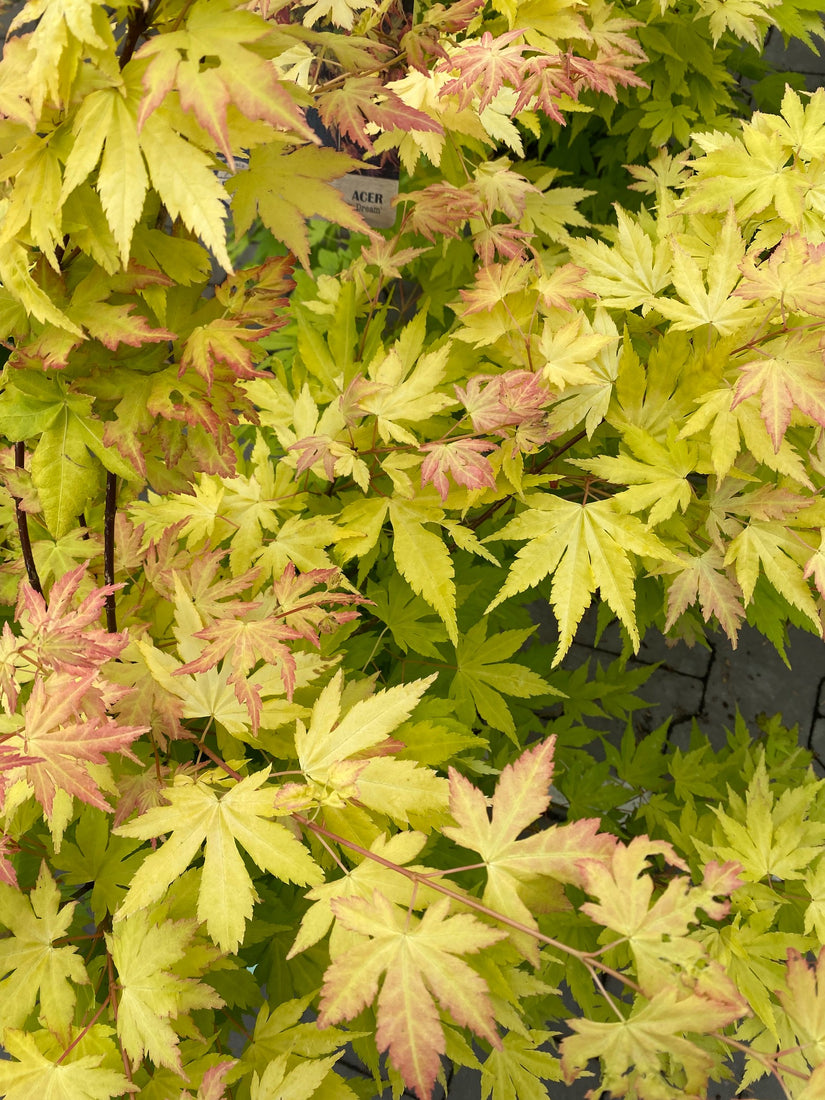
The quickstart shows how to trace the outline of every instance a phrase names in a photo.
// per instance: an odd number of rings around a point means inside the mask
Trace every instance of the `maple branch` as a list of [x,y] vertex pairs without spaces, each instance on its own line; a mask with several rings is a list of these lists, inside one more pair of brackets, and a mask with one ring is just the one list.
[[[20,498],[13,497],[18,531],[23,559],[30,586],[43,597],[43,591],[35,563],[30,537],[26,513],[22,510],[22,502]],[[23,442],[16,442],[14,446],[15,468],[24,470],[25,462],[25,451]]]
[[[116,475],[107,470],[106,485],[104,523],[104,584],[109,585],[115,584],[115,563],[114,559],[115,541],[115,530],[117,483]],[[115,597],[114,592],[109,592],[105,598],[106,620],[108,633],[118,633]]]
[[593,953],[580,951],[548,936],[538,930],[494,910],[473,898],[459,893],[425,875],[395,863],[348,839],[296,813],[292,815],[297,822],[317,834],[322,834],[337,843],[386,868],[397,872],[417,885],[424,884],[433,890],[444,895],[497,922],[535,939],[546,945],[557,949],[579,960],[601,988],[601,982],[596,975],[599,971],[614,977],[635,992],[642,993],[641,987],[623,973],[601,963],[596,968],[592,962]]
[[139,40],[149,28],[160,5],[160,0],[153,0],[145,10],[136,5],[137,13],[135,17],[129,19],[123,49],[119,61],[121,71],[131,59]]

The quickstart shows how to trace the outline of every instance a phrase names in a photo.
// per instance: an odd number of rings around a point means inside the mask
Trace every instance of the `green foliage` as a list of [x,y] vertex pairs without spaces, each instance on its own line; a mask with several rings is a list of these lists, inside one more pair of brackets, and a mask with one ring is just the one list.
[[[427,1100],[451,1064],[479,1070],[484,1098],[530,1100],[600,1064],[593,1092],[651,1100],[702,1095],[745,1052],[745,1085],[772,1073],[795,1100],[824,1095],[825,793],[795,735],[773,718],[758,732],[738,721],[718,752],[696,728],[686,750],[669,743],[667,722],[643,737],[631,725],[651,670],[627,664],[648,628],[694,644],[719,628],[734,642],[747,619],[782,651],[789,623],[821,635],[825,574],[823,326],[825,322],[825,91],[807,97],[769,70],[759,52],[768,27],[805,39],[821,22],[805,0],[418,2],[412,17],[397,0],[153,0],[145,6],[29,0],[0,62],[0,437],[0,603],[0,1042],[0,1093],[8,1099],[340,1100],[407,1088]],[[375,166],[402,171],[394,224],[377,232],[344,200],[342,176],[368,191]],[[598,599],[600,629],[617,620],[625,652],[607,667],[573,664],[571,650],[585,610]],[[361,1080],[338,1072],[348,1044],[367,1068]],[[538,601],[556,618],[555,641],[530,618]],[[735,74],[750,80],[756,114]]]

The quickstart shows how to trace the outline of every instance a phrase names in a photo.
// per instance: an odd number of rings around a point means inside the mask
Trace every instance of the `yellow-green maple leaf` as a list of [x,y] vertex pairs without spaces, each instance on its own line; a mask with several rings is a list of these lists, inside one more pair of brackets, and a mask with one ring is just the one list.
[[750,602],[761,569],[777,591],[812,622],[817,632],[821,633],[821,624],[817,605],[805,580],[802,565],[810,556],[810,547],[802,543],[782,523],[753,520],[730,543],[725,559],[725,565],[733,564],[746,604]]
[[709,325],[724,336],[737,332],[751,321],[755,307],[732,295],[741,275],[739,268],[744,256],[744,244],[735,215],[730,211],[722,227],[714,247],[702,264],[682,246],[674,245],[672,282],[679,298],[657,297],[654,307],[673,323],[674,329],[689,331]]
[[577,627],[597,588],[627,630],[635,648],[640,644],[635,618],[634,578],[637,571],[629,553],[666,561],[673,560],[673,553],[635,517],[622,515],[612,499],[580,504],[548,493],[528,498],[529,508],[488,539],[529,539],[528,544],[519,551],[503,587],[487,611],[509,597],[536,585],[553,572],[550,601],[559,624],[560,637],[553,665],[557,665],[570,647]]
[[729,789],[727,809],[712,805],[718,824],[714,830],[714,846],[700,844],[705,859],[718,858],[737,861],[742,865],[744,877],[753,883],[772,876],[783,880],[801,878],[820,851],[825,835],[825,824],[808,818],[822,781],[813,781],[785,790],[777,800],[771,790],[763,754],[750,782],[744,799]]
[[611,245],[591,238],[580,238],[570,241],[569,248],[573,260],[588,272],[582,281],[585,287],[598,295],[603,305],[613,308],[634,309],[640,306],[645,314],[658,302],[658,296],[671,282],[671,248],[667,241],[654,241],[637,220],[617,206],[617,228],[610,234],[613,238]]
[[117,1033],[124,1051],[131,1058],[134,1071],[146,1055],[155,1063],[182,1073],[183,1067],[178,1046],[179,1037],[169,1021],[193,1009],[220,1008],[224,1002],[212,988],[190,977],[182,977],[174,971],[175,964],[183,962],[198,924],[195,920],[151,922],[146,910],[141,910],[114,925],[113,933],[106,935],[107,946],[118,974],[118,991]]
[[76,903],[70,903],[60,908],[60,893],[45,864],[42,864],[36,884],[28,897],[9,885],[0,882],[0,925],[11,933],[10,937],[0,939],[0,1035],[4,1027],[22,1026],[39,998],[41,1016],[50,1030],[66,1036],[72,1019],[76,996],[74,985],[89,984],[86,969],[76,947],[70,945],[54,946],[54,942],[65,936],[72,921]]
[[225,951],[235,951],[243,939],[245,922],[251,915],[256,893],[236,844],[240,844],[260,868],[282,880],[307,885],[323,882],[323,874],[305,848],[285,826],[269,819],[275,816],[273,788],[264,787],[270,773],[268,768],[238,782],[223,794],[217,784],[178,775],[173,786],[163,792],[170,805],[154,807],[135,820],[117,828],[117,834],[146,840],[170,833],[168,839],[148,856],[132,880],[129,891],[114,920],[122,920],[160,899],[170,884],[187,868],[205,843],[204,860],[196,916],[205,923],[210,936]]
[[354,799],[399,821],[408,822],[411,816],[438,814],[446,808],[446,782],[428,768],[418,766],[412,760],[397,760],[375,751],[409,716],[434,677],[387,689],[358,702],[340,718],[343,683],[342,673],[338,672],[316,702],[308,730],[300,721],[296,725],[295,743],[300,767],[309,782],[309,788],[296,788],[289,797],[300,797],[340,806],[345,801]]
[[[578,1077],[591,1058],[600,1058],[603,1066],[602,1086],[616,1096],[626,1096],[630,1089],[641,1100],[679,1100],[686,1095],[704,1095],[714,1060],[710,1054],[687,1038],[684,1033],[706,1033],[725,1026],[741,1015],[743,1010],[739,1003],[680,991],[675,985],[657,992],[649,1001],[639,1000],[626,1020],[604,1022],[582,1019],[571,1020],[570,1025],[575,1034],[563,1040],[561,1047],[564,1076],[569,1085]],[[677,1088],[667,1082],[665,1060],[673,1059],[687,1071],[685,1085]]]
[[527,1035],[509,1031],[503,1038],[501,1048],[492,1050],[483,1063],[481,1074],[482,1100],[488,1100],[492,1093],[493,1100],[546,1100],[548,1093],[546,1082],[562,1080],[562,1074],[559,1059],[554,1053],[540,1049],[554,1039],[553,1032],[532,1030]]
[[424,526],[429,523],[440,523],[444,510],[417,502],[393,498],[389,503],[389,514],[393,529],[392,549],[396,567],[414,591],[419,595],[439,614],[453,643],[458,641],[453,563],[447,548],[440,536]]
[[[386,1051],[407,1085],[415,1088],[422,1100],[429,1098],[446,1045],[436,999],[459,1025],[468,1027],[496,1048],[500,1043],[485,981],[461,959],[461,955],[476,953],[502,939],[506,933],[483,924],[470,914],[449,915],[449,899],[444,898],[430,906],[419,920],[375,891],[371,900],[360,898],[338,898],[331,902],[336,918],[358,938],[341,957],[335,959],[325,973],[318,1024],[325,1025],[352,1018],[378,996],[376,1040],[379,1050]],[[380,992],[377,983],[385,975]]]
[[687,478],[696,469],[699,449],[695,446],[686,446],[684,441],[677,438],[678,426],[673,423],[669,428],[666,442],[661,442],[641,429],[628,424],[623,430],[623,453],[616,457],[604,456],[588,460],[576,460],[576,464],[601,478],[614,484],[631,486],[613,497],[621,510],[633,513],[649,509],[648,524],[655,526],[671,516],[678,509],[684,512],[693,498],[693,490]]
[[786,988],[779,992],[779,998],[791,1022],[797,1039],[810,1066],[825,1064],[825,946],[819,952],[813,967],[799,951],[792,948],[788,951],[786,982]]
[[[4,1047],[13,1060],[0,1060],[0,1090],[5,1100],[32,1100],[32,1096],[52,1100],[113,1100],[138,1091],[138,1086],[128,1080],[122,1073],[103,1067],[105,1053],[87,1054],[73,1060],[70,1056],[65,1062],[60,1051],[49,1058],[39,1050],[36,1035],[8,1028],[4,1035]],[[109,1044],[114,1052],[114,1044]]]
[[318,215],[357,232],[366,229],[363,221],[330,183],[358,164],[349,157],[330,149],[307,146],[286,153],[282,143],[274,142],[251,151],[248,169],[228,181],[227,190],[231,193],[236,235],[240,236],[251,226],[257,214],[268,229],[296,255],[305,267],[309,267],[309,239],[305,223],[308,218]]

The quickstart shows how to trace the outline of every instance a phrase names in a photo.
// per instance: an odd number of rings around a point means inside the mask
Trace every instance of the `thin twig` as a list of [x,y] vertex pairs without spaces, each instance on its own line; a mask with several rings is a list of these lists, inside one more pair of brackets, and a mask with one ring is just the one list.
[[[105,509],[104,520],[104,584],[109,585],[115,584],[115,529],[117,486],[117,477],[112,473],[107,471],[106,480]],[[105,596],[106,621],[108,633],[118,633],[115,597],[114,591]]]

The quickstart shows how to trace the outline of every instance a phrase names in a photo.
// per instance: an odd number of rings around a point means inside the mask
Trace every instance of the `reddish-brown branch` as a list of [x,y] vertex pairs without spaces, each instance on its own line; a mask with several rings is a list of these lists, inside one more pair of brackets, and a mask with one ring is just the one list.
[[[15,510],[18,532],[21,544],[22,555],[29,582],[32,588],[42,596],[43,591],[34,559],[26,514],[22,508],[22,501],[18,498],[14,497]],[[14,446],[15,466],[19,469],[24,469],[25,463],[25,451],[23,442],[16,442]]]
[[[104,584],[109,585],[115,584],[115,531],[117,484],[117,477],[112,473],[107,471],[106,480],[105,509],[104,518]],[[105,596],[105,603],[107,630],[111,633],[118,633],[115,594],[111,592]]]

